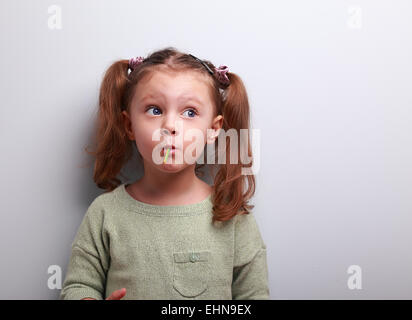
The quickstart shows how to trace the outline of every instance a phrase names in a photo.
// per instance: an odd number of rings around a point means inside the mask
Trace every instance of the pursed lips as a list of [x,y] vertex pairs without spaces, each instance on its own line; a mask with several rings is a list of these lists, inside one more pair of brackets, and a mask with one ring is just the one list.
[[174,154],[176,151],[177,150],[175,146],[173,145],[166,145],[168,146],[164,146],[161,152],[161,155],[165,156],[167,152],[167,150],[169,150],[169,154]]

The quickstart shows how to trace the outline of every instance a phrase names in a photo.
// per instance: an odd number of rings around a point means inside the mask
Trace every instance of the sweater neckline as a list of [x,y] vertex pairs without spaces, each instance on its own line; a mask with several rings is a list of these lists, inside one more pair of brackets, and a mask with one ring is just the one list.
[[115,188],[115,194],[118,200],[128,209],[135,212],[148,215],[155,216],[188,216],[201,214],[208,213],[212,212],[213,205],[212,198],[212,194],[210,194],[203,200],[199,202],[191,204],[183,205],[159,205],[149,204],[138,200],[134,198],[127,192],[126,187],[126,183],[124,183]]

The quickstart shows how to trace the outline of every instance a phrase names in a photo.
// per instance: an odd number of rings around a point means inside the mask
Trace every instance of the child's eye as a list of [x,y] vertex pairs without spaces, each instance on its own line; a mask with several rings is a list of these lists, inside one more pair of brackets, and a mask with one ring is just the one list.
[[[156,116],[161,114],[162,113],[160,109],[156,106],[150,106],[150,107],[146,109],[146,113],[147,112],[150,110],[154,112],[150,112],[152,115]],[[183,112],[184,115],[186,113],[188,117],[194,118],[192,117],[194,117],[198,114],[195,109],[188,109]]]
[[189,110],[185,110],[184,113],[186,112],[190,112],[188,114],[189,117],[194,117],[198,114],[197,113],[194,109],[187,109]]
[[150,107],[148,108],[147,108],[146,112],[150,110],[154,110],[154,113],[151,115],[157,115],[161,114],[158,112],[161,112],[159,108],[157,107]]

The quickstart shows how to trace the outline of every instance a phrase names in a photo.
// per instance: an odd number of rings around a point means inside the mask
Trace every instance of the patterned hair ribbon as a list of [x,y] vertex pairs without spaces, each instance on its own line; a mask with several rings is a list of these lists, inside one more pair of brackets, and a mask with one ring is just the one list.
[[129,62],[129,67],[132,71],[138,67],[144,60],[144,58],[140,56],[139,57],[135,57],[130,59]]
[[217,76],[218,81],[224,84],[229,84],[230,82],[229,78],[228,78],[227,74],[229,71],[228,67],[224,65],[222,65],[218,67],[220,68],[215,68],[216,74],[216,78]]
[[228,67],[224,65],[219,66],[219,68],[214,68],[215,72],[213,72],[207,64],[202,60],[191,54],[188,54],[203,65],[212,76],[214,76],[216,72],[216,76],[215,76],[218,81],[224,85],[228,85],[230,82],[229,77],[228,79],[227,74],[229,71]]

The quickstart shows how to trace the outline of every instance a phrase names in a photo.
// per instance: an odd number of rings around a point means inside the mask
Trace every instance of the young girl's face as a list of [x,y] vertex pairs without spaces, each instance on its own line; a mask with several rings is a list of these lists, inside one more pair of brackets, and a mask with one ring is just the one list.
[[[223,122],[222,115],[214,117],[215,107],[211,98],[207,84],[200,74],[192,72],[180,72],[174,73],[161,71],[157,71],[149,78],[140,82],[136,88],[130,106],[129,112],[123,111],[126,130],[130,139],[134,140],[145,164],[154,166],[163,171],[179,171],[191,164],[186,163],[184,154],[189,145],[188,151],[192,150],[191,155],[195,160],[202,154],[195,150],[203,150],[206,143],[213,143]],[[152,157],[153,149],[162,142],[166,142],[175,146],[175,151],[168,154],[169,159],[166,163],[156,164]],[[192,137],[186,141],[185,132],[197,131],[201,135],[202,139]],[[155,130],[161,130],[169,134],[160,136],[160,141],[152,138]],[[167,154],[164,149],[160,154],[163,158]],[[181,159],[184,161],[176,164],[176,159]],[[182,157],[177,157],[180,152]]]

